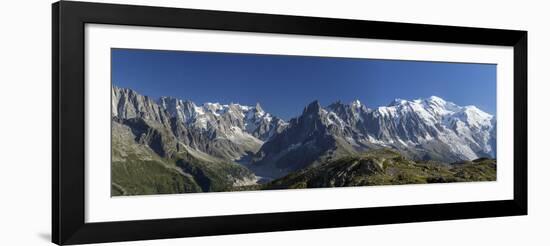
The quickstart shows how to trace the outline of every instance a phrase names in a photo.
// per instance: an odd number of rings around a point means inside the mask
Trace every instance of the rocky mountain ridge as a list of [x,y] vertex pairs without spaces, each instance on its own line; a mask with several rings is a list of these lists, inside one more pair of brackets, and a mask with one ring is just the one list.
[[324,108],[316,101],[308,105],[300,116],[291,120],[286,128],[279,134],[273,137],[260,148],[251,166],[252,170],[263,175],[277,173],[276,177],[308,166],[326,162],[335,158],[360,153],[372,148],[389,148],[398,150],[409,158],[420,160],[434,160],[448,162],[476,159],[482,157],[496,157],[496,118],[473,106],[462,107],[437,97],[433,96],[428,98],[409,101],[400,99],[395,100],[387,106],[370,109],[357,100],[347,105],[337,101]]
[[[335,102],[325,107],[315,101],[306,106],[301,114],[287,122],[267,112],[258,104],[251,106],[236,104],[205,103],[200,106],[191,101],[170,97],[153,98],[142,95],[133,90],[112,86],[112,99],[113,137],[113,146],[119,146],[113,151],[114,159],[125,167],[129,160],[147,160],[148,166],[152,161],[169,167],[167,177],[177,171],[186,177],[184,183],[193,183],[193,190],[210,190],[229,185],[240,186],[256,182],[260,177],[277,178],[301,169],[312,168],[337,159],[362,153],[372,149],[393,149],[413,160],[432,160],[450,162],[496,156],[496,118],[473,106],[462,107],[434,96],[425,99],[407,100],[397,99],[386,106],[371,109],[357,100],[350,103]],[[118,191],[124,186],[116,183]],[[169,189],[186,190],[179,187]]]

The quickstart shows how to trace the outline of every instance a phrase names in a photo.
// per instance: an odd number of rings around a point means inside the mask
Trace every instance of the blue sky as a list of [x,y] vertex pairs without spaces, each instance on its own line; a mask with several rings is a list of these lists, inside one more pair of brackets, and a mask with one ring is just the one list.
[[235,103],[250,105],[260,102],[264,110],[284,119],[288,119],[298,115],[308,103],[318,99],[323,107],[338,100],[346,103],[357,99],[372,108],[389,104],[395,98],[410,99],[423,98],[435,95],[459,105],[474,105],[491,114],[496,113],[496,65],[488,64],[474,64],[365,59],[264,55],[200,52],[118,49],[112,49],[112,81],[115,86],[134,89],[142,94],[154,97],[169,96],[191,100],[198,104],[206,102]]

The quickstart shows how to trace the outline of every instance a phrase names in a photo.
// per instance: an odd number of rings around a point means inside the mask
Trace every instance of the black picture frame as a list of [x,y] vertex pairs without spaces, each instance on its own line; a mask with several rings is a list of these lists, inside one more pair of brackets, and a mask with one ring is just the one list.
[[[292,16],[154,7],[62,1],[52,4],[52,39],[52,241],[57,244],[76,244],[231,234],[369,225],[523,215],[527,215],[527,31],[507,30],[417,24]],[[468,44],[496,45],[513,47],[514,119],[514,198],[510,200],[364,208],[256,214],[128,221],[97,223],[85,223],[85,169],[84,162],[85,158],[84,45],[86,23],[95,23],[137,26],[183,28],[253,32],[326,36]]]

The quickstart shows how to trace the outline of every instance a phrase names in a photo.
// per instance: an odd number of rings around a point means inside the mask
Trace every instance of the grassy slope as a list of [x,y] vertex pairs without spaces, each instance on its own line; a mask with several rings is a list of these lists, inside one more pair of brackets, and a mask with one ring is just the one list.
[[196,153],[190,150],[182,149],[171,158],[162,158],[145,144],[136,143],[136,138],[127,126],[113,122],[112,146],[111,181],[111,192],[112,196],[187,193],[213,191],[226,191],[231,189],[237,177],[244,177],[253,176],[251,172],[239,165],[210,157],[203,153]]
[[173,167],[170,167],[167,163],[156,160],[143,161],[139,160],[124,162],[112,162],[112,196],[123,195],[133,195],[166,194],[192,192],[198,192],[202,191],[200,187],[191,176],[182,174],[182,172]]
[[457,182],[480,181],[496,181],[496,161],[489,159],[480,159],[475,161],[458,164],[449,164],[434,162],[416,162],[405,158],[395,151],[384,149],[371,151],[360,155],[341,158],[318,166],[293,173],[269,183],[260,188],[268,189],[307,188],[382,185]]
[[190,192],[200,192],[201,188],[191,176],[185,174],[176,168],[175,163],[163,159],[146,146],[136,143],[134,137],[128,127],[121,125],[117,123],[113,123],[113,133],[112,140],[111,185],[111,195],[115,196],[122,195],[133,195],[160,194]]

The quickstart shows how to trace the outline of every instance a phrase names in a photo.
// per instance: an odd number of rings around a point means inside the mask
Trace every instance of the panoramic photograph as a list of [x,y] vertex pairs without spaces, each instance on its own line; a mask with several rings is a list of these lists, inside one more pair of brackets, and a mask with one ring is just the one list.
[[330,57],[127,49],[112,48],[111,53],[111,195],[115,196],[294,189],[495,181],[497,176],[496,115],[496,64],[487,64]]

